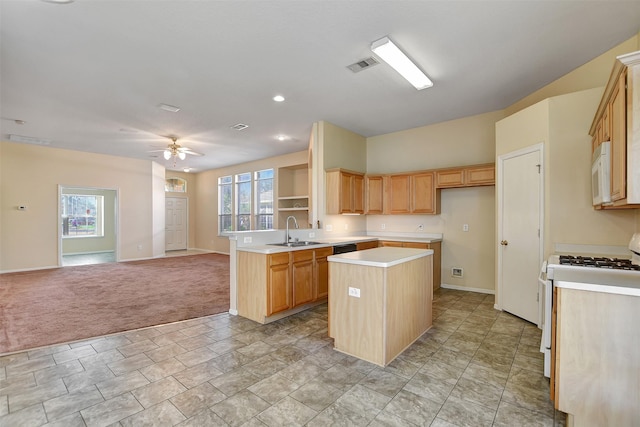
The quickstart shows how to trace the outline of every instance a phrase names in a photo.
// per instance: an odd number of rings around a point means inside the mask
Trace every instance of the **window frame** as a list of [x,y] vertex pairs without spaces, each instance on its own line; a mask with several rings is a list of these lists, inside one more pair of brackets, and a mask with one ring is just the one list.
[[[60,202],[61,216],[62,220],[67,221],[66,228],[63,221],[62,235],[63,239],[104,238],[104,196],[97,194],[65,193],[60,194]],[[85,226],[89,225],[89,218],[94,218],[94,233],[90,234],[77,234],[78,230],[76,224],[76,234],[70,235],[72,234],[64,234],[65,229],[69,233],[71,228],[69,217],[71,216],[75,219],[83,217],[80,215],[68,213],[68,206],[64,200],[69,197],[94,198],[95,214],[90,217],[88,213],[84,216],[85,220]],[[85,201],[83,210],[86,210],[87,205]]]
[[[226,235],[241,231],[252,231],[273,230],[275,217],[275,168],[268,168],[258,170],[231,174],[218,177],[218,235]],[[266,203],[259,200],[260,195],[268,192],[260,192],[260,183],[271,179],[271,212],[259,212],[260,206]],[[225,212],[225,202],[230,202],[232,212]],[[230,191],[230,199],[225,201],[225,191]],[[261,223],[272,226],[264,229]],[[239,225],[244,222],[244,227]],[[272,220],[265,219],[270,217]]]

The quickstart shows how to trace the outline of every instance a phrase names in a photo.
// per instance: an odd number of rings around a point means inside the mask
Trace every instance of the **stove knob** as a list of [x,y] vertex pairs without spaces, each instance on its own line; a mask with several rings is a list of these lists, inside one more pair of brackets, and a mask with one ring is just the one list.
[[507,240],[503,240],[499,243],[503,246],[507,246],[508,245],[508,241]]

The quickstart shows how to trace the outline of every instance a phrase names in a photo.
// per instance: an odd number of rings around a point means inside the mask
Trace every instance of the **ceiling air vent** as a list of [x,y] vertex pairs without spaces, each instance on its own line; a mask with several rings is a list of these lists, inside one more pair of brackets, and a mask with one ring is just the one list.
[[230,127],[232,128],[239,131],[243,130],[249,127],[248,125],[241,123],[239,123],[232,126]]
[[355,63],[348,66],[347,66],[352,72],[356,73],[376,65],[379,63],[375,58],[371,57],[369,57],[361,60]]

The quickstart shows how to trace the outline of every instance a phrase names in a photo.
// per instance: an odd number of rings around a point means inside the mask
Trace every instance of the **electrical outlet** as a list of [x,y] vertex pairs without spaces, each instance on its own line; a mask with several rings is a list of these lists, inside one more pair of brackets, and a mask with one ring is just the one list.
[[314,238],[315,236],[315,232],[310,232],[308,237],[310,238]]
[[386,224],[384,223],[381,224],[381,229],[384,230],[386,229]]
[[325,227],[326,231],[332,231],[332,226],[331,224],[327,224]]
[[423,224],[419,224],[418,226],[418,230],[421,231],[425,230],[424,229],[424,225]]
[[463,232],[468,232],[469,230],[469,225],[467,224],[463,224]]
[[252,237],[244,237],[243,240],[244,243],[252,243]]
[[349,287],[348,290],[348,294],[353,297],[360,298],[360,290],[359,288]]
[[348,230],[348,224],[344,224],[344,230]]
[[451,275],[454,277],[462,278],[463,276],[463,269],[459,267],[453,267],[451,270]]

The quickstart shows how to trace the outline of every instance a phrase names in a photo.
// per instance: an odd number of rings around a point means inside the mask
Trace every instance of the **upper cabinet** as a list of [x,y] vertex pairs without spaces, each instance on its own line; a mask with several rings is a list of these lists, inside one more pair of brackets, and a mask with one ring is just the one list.
[[364,213],[364,173],[349,171],[342,169],[331,169],[326,171],[325,194],[326,192],[326,214],[360,214]]
[[610,168],[611,204],[595,206],[599,209],[618,208],[640,208],[640,202],[640,51],[629,54],[619,56],[615,63],[609,80],[598,108],[589,132],[592,137],[592,152],[604,141],[611,141]]
[[446,188],[469,187],[476,186],[495,185],[495,164],[489,164],[477,165],[436,170],[436,188]]
[[434,172],[419,172],[408,174],[399,174],[389,175],[387,179],[387,191],[389,202],[388,214],[435,214],[439,213],[437,200],[434,185]]
[[384,175],[367,175],[365,178],[365,214],[384,214]]

